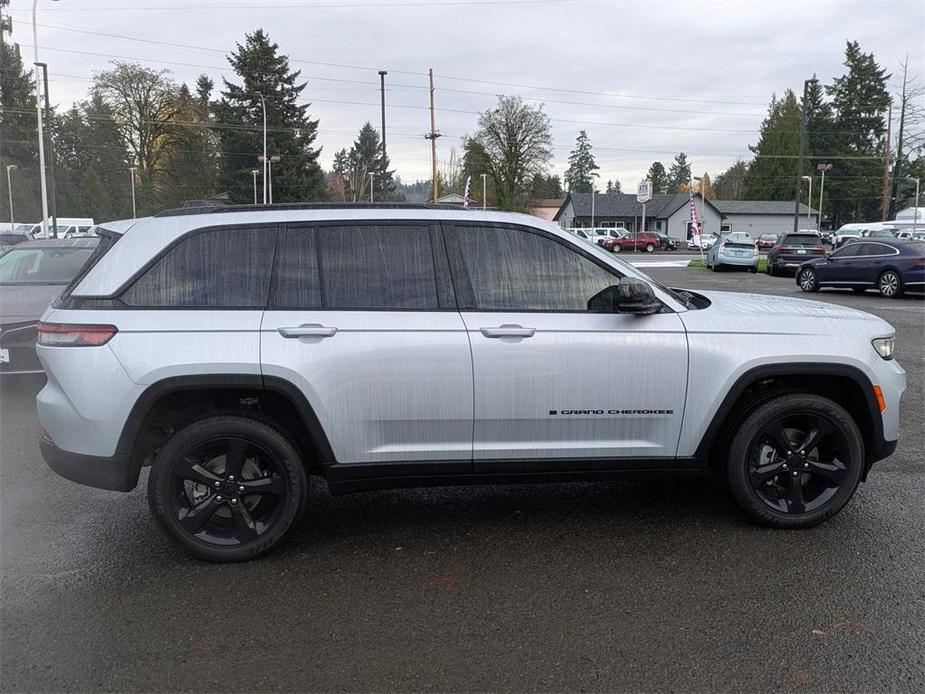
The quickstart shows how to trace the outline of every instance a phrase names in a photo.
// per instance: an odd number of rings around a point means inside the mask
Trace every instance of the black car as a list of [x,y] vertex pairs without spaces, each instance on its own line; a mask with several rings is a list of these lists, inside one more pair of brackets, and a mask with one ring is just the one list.
[[42,369],[35,353],[36,324],[48,305],[80,271],[99,242],[98,237],[75,239],[48,239],[29,241],[6,248],[0,255],[0,374],[22,373],[39,373]]
[[659,241],[659,246],[660,250],[668,250],[672,251],[677,249],[679,243],[678,239],[674,238],[662,233],[658,233]]
[[816,257],[821,257],[825,255],[825,248],[818,234],[803,232],[785,234],[779,238],[775,246],[768,251],[767,256],[766,272],[770,275],[775,276],[782,272],[794,271],[806,260]]
[[900,296],[905,290],[922,291],[925,287],[925,240],[888,240],[879,238],[875,240],[865,239],[844,246],[822,258],[813,259],[800,265],[796,273],[796,282],[804,292],[813,292],[825,287],[851,288],[859,293],[874,287],[882,296],[891,298]]

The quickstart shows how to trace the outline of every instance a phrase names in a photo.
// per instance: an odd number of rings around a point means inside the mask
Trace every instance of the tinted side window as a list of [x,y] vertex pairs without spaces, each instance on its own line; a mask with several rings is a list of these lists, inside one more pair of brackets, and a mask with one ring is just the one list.
[[309,309],[322,307],[320,279],[318,267],[318,257],[315,231],[311,228],[296,228],[287,230],[281,234],[278,249],[271,306],[280,309]]
[[861,249],[858,254],[865,256],[875,256],[890,255],[894,254],[893,248],[882,244],[874,243],[861,243]]
[[601,267],[571,248],[548,237],[525,230],[501,227],[469,227],[459,226],[451,232],[456,255],[457,274],[467,275],[471,285],[473,308],[484,310],[530,311],[586,311],[589,299],[603,289],[618,282],[619,276]]
[[123,301],[130,306],[157,308],[263,308],[266,304],[276,233],[274,228],[242,228],[226,227],[199,232],[182,240],[151,266],[122,296]]
[[859,244],[855,242],[842,247],[832,253],[833,257],[843,258],[854,257],[858,255]]
[[378,225],[322,226],[316,229],[316,241],[318,245],[323,307],[328,309],[435,310],[439,308],[437,284],[430,228],[425,225],[395,224]]

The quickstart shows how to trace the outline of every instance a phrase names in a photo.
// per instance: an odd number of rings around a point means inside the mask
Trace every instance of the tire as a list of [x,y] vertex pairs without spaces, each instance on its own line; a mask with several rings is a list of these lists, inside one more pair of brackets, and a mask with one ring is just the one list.
[[712,271],[715,272],[719,272],[720,267],[714,260],[714,262],[711,267]]
[[611,249],[613,253],[618,253],[622,250],[620,244],[613,244],[615,245]]
[[[197,420],[169,438],[156,456],[148,481],[148,501],[152,514],[168,536],[189,553],[202,560],[217,562],[245,561],[266,554],[277,546],[304,511],[308,487],[304,466],[294,446],[281,432],[264,422],[242,415],[219,415]],[[236,475],[227,474],[229,464],[238,470]]]
[[655,249],[655,248],[654,244],[650,243],[646,245],[645,250],[648,253],[652,253]]
[[880,274],[877,284],[877,289],[882,296],[886,298],[899,298],[903,293],[904,289],[901,277],[895,270],[887,270]]
[[756,266],[752,266],[748,268],[748,271],[753,274],[756,274],[757,272],[758,271]]
[[818,279],[814,270],[810,268],[805,268],[799,272],[798,283],[803,292],[818,292],[819,288]]
[[769,257],[766,261],[766,273],[770,276],[775,276],[775,272],[771,261]]
[[779,396],[756,408],[739,426],[730,446],[726,472],[731,493],[739,506],[750,519],[763,525],[779,528],[803,528],[818,524],[837,514],[851,498],[861,479],[864,467],[864,443],[857,425],[847,411],[830,399],[814,394],[799,393]]

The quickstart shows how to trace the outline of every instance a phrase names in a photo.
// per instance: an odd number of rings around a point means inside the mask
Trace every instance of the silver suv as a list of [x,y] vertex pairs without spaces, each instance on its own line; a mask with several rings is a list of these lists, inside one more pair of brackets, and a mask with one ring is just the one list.
[[893,358],[894,329],[876,317],[840,306],[780,297],[668,289],[606,252],[531,216],[430,206],[301,206],[185,209],[101,227],[102,241],[85,269],[41,318],[37,350],[49,380],[38,396],[44,458],[59,475],[84,484],[125,492],[136,487],[142,466],[151,465],[147,489],[152,512],[166,533],[194,555],[207,560],[234,561],[262,555],[283,539],[306,505],[306,474],[322,475],[333,493],[388,487],[606,478],[630,472],[673,476],[709,472],[725,477],[743,512],[762,524],[793,529],[819,523],[841,510],[874,462],[892,454],[898,437],[898,411],[906,374]]

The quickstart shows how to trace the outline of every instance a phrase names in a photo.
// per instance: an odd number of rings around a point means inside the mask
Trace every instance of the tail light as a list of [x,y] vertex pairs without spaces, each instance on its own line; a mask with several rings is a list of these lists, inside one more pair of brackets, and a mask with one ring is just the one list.
[[98,346],[106,344],[118,331],[116,326],[108,325],[39,323],[37,343],[44,346],[64,347],[75,346]]
[[813,249],[817,252],[825,253],[825,249],[823,245],[819,244]]
[[917,258],[913,259],[912,264],[913,267],[925,267],[925,257],[919,257],[921,258]]

